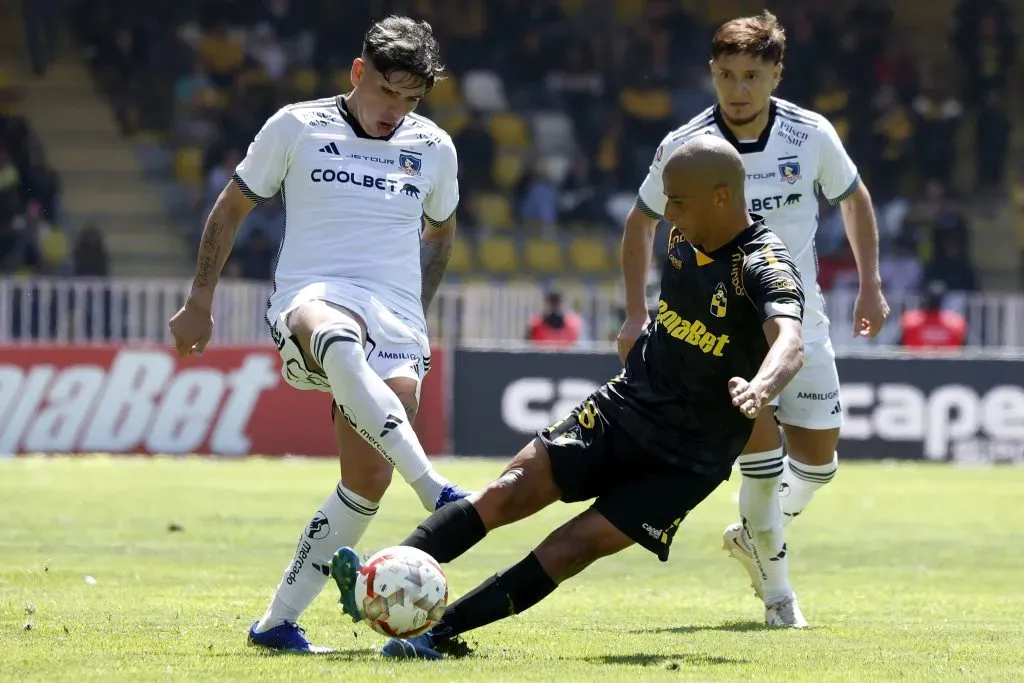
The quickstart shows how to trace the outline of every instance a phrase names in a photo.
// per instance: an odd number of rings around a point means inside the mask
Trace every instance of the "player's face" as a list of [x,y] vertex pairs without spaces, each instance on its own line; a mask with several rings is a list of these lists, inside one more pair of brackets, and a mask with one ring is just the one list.
[[706,224],[704,218],[707,209],[697,197],[677,179],[665,177],[664,182],[664,189],[667,199],[665,208],[664,217],[681,232],[684,238],[692,244],[699,245],[703,243],[705,238]]
[[721,56],[710,64],[717,100],[727,121],[737,125],[743,125],[752,122],[768,105],[772,93],[778,85],[783,67],[758,58],[743,54]]
[[355,59],[350,75],[354,88],[349,101],[356,116],[366,133],[376,137],[384,137],[391,134],[407,114],[414,110],[426,93],[426,84],[416,77],[400,72],[394,72],[388,80],[370,64],[360,59]]

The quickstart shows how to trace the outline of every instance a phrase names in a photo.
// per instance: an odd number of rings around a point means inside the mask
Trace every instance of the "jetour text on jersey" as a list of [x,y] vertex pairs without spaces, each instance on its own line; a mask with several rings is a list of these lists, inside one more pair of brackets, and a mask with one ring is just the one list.
[[669,308],[667,302],[660,300],[657,322],[663,326],[670,336],[690,344],[698,348],[705,354],[709,353],[717,357],[722,357],[724,348],[731,341],[727,334],[716,335],[708,331],[706,325],[700,320],[689,321],[682,318],[674,311]]

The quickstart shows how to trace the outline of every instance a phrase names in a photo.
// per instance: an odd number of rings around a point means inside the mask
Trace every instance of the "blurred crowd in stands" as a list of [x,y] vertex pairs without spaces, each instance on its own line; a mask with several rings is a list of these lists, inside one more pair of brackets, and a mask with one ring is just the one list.
[[[554,275],[567,270],[603,278],[616,277],[615,240],[661,136],[714,102],[706,61],[710,35],[720,18],[683,9],[717,4],[670,0],[619,2],[615,0],[186,0],[156,4],[125,0],[73,0],[69,23],[89,57],[98,85],[111,100],[124,132],[159,131],[175,154],[174,170],[183,187],[196,243],[204,216],[263,121],[282,104],[346,91],[350,64],[372,19],[395,11],[429,19],[438,34],[451,74],[422,105],[422,111],[451,132],[460,154],[462,197],[458,224],[475,251],[454,258],[453,272],[488,271],[512,276],[523,267]],[[1016,56],[1010,14],[1003,0],[962,0],[950,24],[950,42],[964,68],[960,79],[909,53],[896,30],[887,0],[861,0],[848,15],[831,11],[827,3],[782,0],[770,4],[787,28],[789,42],[780,96],[825,114],[838,129],[876,200],[882,241],[883,275],[889,292],[915,291],[923,282],[939,278],[952,290],[975,289],[963,199],[1004,194],[1011,123],[1005,102],[1008,74]],[[22,267],[58,271],[75,261],[47,244],[54,230],[56,179],[33,165],[31,135],[16,120],[4,126],[0,182],[18,202],[3,203],[4,244],[22,239]],[[284,225],[281,206],[270,202],[245,221],[228,275],[267,280]],[[823,289],[856,286],[856,272],[837,212],[823,206],[819,245]],[[974,126],[971,159],[958,158],[956,141],[966,125]]]

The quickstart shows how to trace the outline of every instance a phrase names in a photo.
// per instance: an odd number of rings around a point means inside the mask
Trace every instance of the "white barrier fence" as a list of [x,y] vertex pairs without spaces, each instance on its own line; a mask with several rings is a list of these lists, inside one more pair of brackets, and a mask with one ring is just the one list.
[[[190,284],[187,280],[114,278],[104,279],[0,278],[0,344],[131,342],[171,343],[166,322],[183,302]],[[530,318],[541,310],[544,290],[539,284],[471,284],[446,286],[440,291],[427,321],[434,340],[476,345],[487,343],[501,345],[523,339]],[[950,294],[947,305],[965,315],[969,324],[969,346],[989,349],[1024,350],[1024,294]],[[264,317],[270,283],[224,281],[218,287],[214,310],[216,322],[214,342],[221,344],[248,344],[270,342]],[[621,321],[623,296],[619,287],[587,287],[582,285],[561,290],[566,303],[584,318],[587,328],[587,345],[603,346],[612,339]],[[827,308],[833,324],[832,338],[836,348],[863,347],[867,342],[852,338],[852,316],[855,294],[844,292],[827,296]],[[917,296],[894,296],[889,298],[894,311],[892,322],[872,344],[882,346],[898,343],[898,315],[918,304]]]

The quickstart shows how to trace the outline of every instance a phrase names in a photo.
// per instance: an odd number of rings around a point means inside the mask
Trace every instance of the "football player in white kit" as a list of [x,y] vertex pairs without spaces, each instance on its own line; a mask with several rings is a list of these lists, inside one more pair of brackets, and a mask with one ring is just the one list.
[[[457,156],[450,136],[431,121],[412,112],[442,73],[438,44],[428,23],[390,16],[371,27],[351,68],[352,93],[283,107],[266,122],[213,208],[205,226],[190,297],[170,323],[179,354],[201,353],[211,336],[213,292],[240,223],[252,208],[280,192],[286,213],[286,230],[280,247],[267,314],[270,333],[282,357],[282,375],[295,389],[330,391],[343,476],[306,527],[266,614],[250,628],[249,643],[273,649],[307,653],[327,650],[310,644],[296,621],[328,582],[330,559],[338,547],[355,545],[368,527],[396,468],[429,511],[468,495],[435,472],[413,430],[421,381],[429,366],[430,351],[424,314],[443,276],[451,247],[458,201]],[[282,423],[282,427],[301,429],[301,415]]]
[[[771,626],[803,628],[806,624],[789,582],[783,526],[802,512],[817,490],[833,479],[837,468],[836,449],[843,417],[839,393],[840,387],[823,299],[817,283],[817,263],[814,242],[817,227],[819,191],[832,205],[839,205],[861,279],[854,312],[854,329],[859,336],[876,337],[889,314],[879,274],[877,229],[870,196],[832,125],[823,116],[772,96],[781,78],[786,35],[774,16],[766,11],[758,16],[738,18],[720,26],[713,37],[711,67],[718,103],[664,138],[625,224],[622,259],[627,299],[627,317],[617,341],[623,357],[649,322],[644,293],[655,227],[663,214],[666,201],[661,182],[663,164],[676,149],[695,136],[710,134],[729,140],[742,155],[747,175],[745,188],[751,214],[759,214],[788,247],[800,269],[806,298],[803,332],[805,351],[803,368],[776,399],[776,411],[762,411],[739,464],[743,476],[739,504],[742,522],[726,528],[723,547],[744,566],[766,608],[766,623]],[[745,296],[740,279],[722,285],[729,295]],[[783,426],[788,454],[785,458],[777,422]]]

